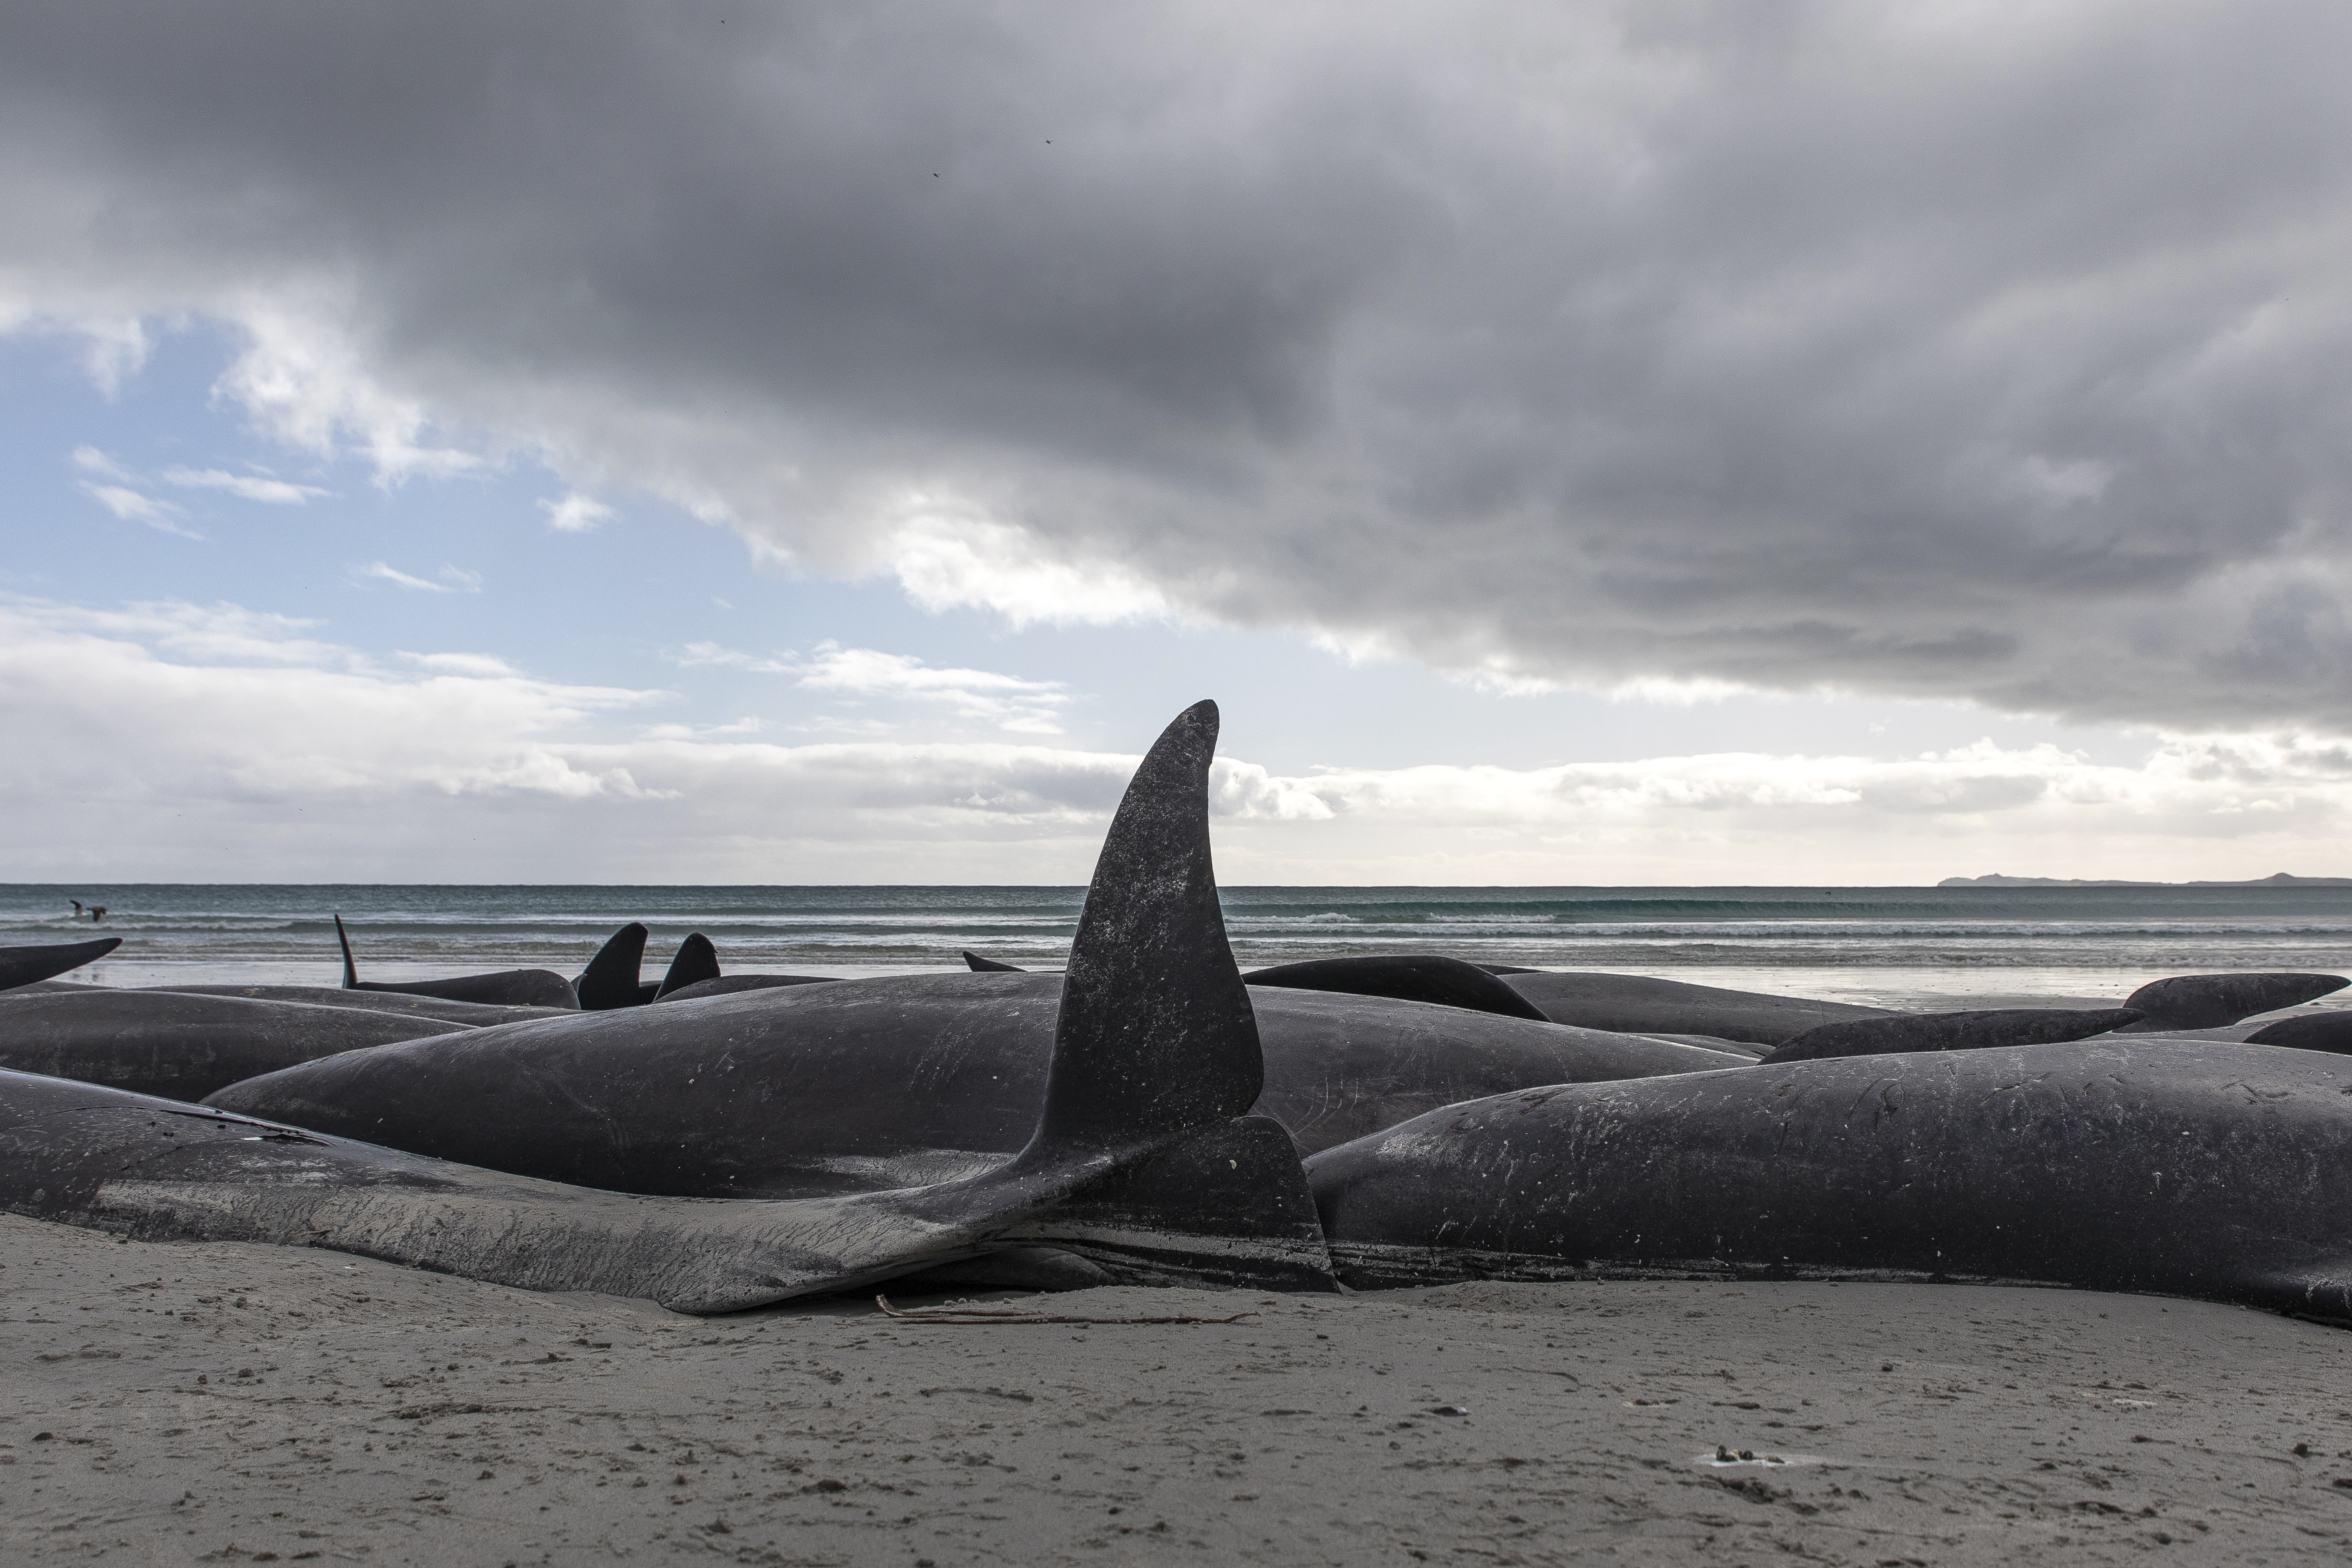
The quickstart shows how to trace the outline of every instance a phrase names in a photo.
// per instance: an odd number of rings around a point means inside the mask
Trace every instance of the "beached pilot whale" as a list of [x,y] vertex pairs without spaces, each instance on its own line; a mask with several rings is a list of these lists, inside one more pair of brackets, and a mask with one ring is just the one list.
[[1058,1016],[1043,1110],[1028,1144],[1003,1168],[970,1180],[806,1201],[698,1200],[625,1195],[467,1168],[232,1114],[49,1079],[0,1073],[0,1209],[149,1238],[261,1240],[324,1247],[526,1288],[647,1296],[677,1310],[713,1313],[865,1285],[997,1249],[1044,1247],[1077,1254],[1119,1280],[1333,1289],[1303,1173],[1281,1128],[1244,1113],[1259,1093],[1261,1068],[1250,1001],[1225,942],[1206,841],[1206,776],[1218,721],[1213,703],[1182,713],[1149,752],[1111,826],[1080,921]]
[[2069,1044],[1805,1061],[1677,1078],[1531,1090],[1439,1110],[1313,1157],[1307,1168],[1340,1279],[1365,1288],[1485,1279],[1747,1277],[1940,1280],[2057,1285],[2238,1302],[2335,1320],[2352,1319],[2352,1079],[2336,1058],[2231,1043],[2109,1037]]
[[[621,1190],[688,1195],[805,1195],[907,1184],[993,1168],[1026,1142],[1043,1102],[1065,979],[1060,973],[961,973],[856,980],[559,1019],[413,1042],[292,1068],[221,1089],[211,1105],[451,1160]],[[1342,1142],[1435,1107],[1531,1085],[1719,1069],[1750,1059],[1690,1047],[1381,998],[1254,987],[1250,992],[1265,1071],[1254,1112],[1280,1121],[1305,1152]]]
[[[1253,986],[1311,991],[1415,1001],[1537,1021],[1547,1021],[1544,1014],[1486,969],[1453,957],[1431,954],[1384,954],[1350,956],[1299,962],[1244,972],[1244,982]],[[961,955],[973,973],[1023,973],[1019,966],[982,957],[967,950]]]
[[467,1025],[411,1014],[223,995],[77,987],[47,993],[0,996],[0,1069],[74,1079],[136,1092],[193,1101],[237,1082],[327,1056],[432,1036],[472,1032]]
[[2121,1005],[2142,1013],[2142,1021],[2129,1026],[2126,1032],[2144,1033],[2191,1030],[2225,1026],[2253,1016],[2315,1000],[2352,984],[2341,975],[2290,973],[2243,972],[2168,977],[2142,985]]
[[1790,1038],[1760,1058],[1767,1065],[1821,1058],[2062,1043],[2116,1031],[2140,1021],[2143,1016],[2134,1009],[2039,1009],[1987,1010],[1903,1015],[1823,1024]]
[[351,942],[339,912],[333,917],[343,963],[343,989],[414,995],[494,1005],[526,1005],[576,1010],[580,1005],[571,982],[551,971],[529,969],[404,983],[362,982],[359,977]]
[[1745,992],[1650,977],[1599,973],[1509,969],[1496,977],[1555,1022],[1596,1029],[1654,1035],[1706,1037],[1772,1047],[1822,1024],[1890,1016],[1888,1010],[1813,999]]
[[121,944],[121,938],[107,938],[83,942],[0,948],[0,992],[47,980],[108,954]]

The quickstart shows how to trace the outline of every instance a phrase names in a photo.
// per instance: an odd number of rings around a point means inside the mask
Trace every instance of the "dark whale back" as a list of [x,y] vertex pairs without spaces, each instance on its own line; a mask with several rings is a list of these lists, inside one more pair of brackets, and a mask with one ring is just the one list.
[[1647,977],[1601,973],[1532,971],[1502,974],[1501,980],[1539,1009],[1550,1021],[1589,1028],[1643,1034],[1696,1035],[1774,1046],[1819,1025],[1851,1019],[1890,1016],[1887,1010],[1811,999],[1751,993]]
[[1307,1168],[1341,1280],[1365,1288],[1474,1279],[1765,1277],[2028,1282],[2234,1301],[2339,1320],[2352,1317],[2352,1068],[2335,1058],[2232,1043],[2113,1037],[2066,1044],[1794,1062],[1724,1073],[1543,1089],[1444,1109],[1313,1157]]
[[1244,973],[1248,984],[1388,997],[1445,1005],[1543,1022],[1547,1015],[1500,979],[1465,961],[1438,955],[1378,955],[1333,958],[1283,964]]
[[2064,1042],[2112,1032],[2139,1020],[2142,1016],[2132,1009],[2012,1009],[1904,1015],[1821,1025],[1790,1039],[1761,1058],[1768,1065],[1790,1061],[1871,1055],[1986,1048]]
[[2296,1016],[2273,1023],[2247,1036],[2247,1043],[2352,1055],[2352,1010],[2336,1009]]
[[2139,987],[2123,1004],[2145,1016],[2129,1032],[2180,1031],[2223,1026],[2252,1016],[2314,1000],[2352,984],[2346,977],[2315,973],[2249,972],[2168,977]]
[[0,998],[0,1068],[69,1079],[191,1101],[242,1080],[325,1057],[425,1037],[472,1033],[467,1026],[412,1015],[210,995],[94,989]]
[[[842,981],[515,1025],[320,1061],[235,1085],[211,1097],[215,1105],[445,1158],[620,1190],[692,1195],[814,1194],[898,1185],[997,1163],[1021,1148],[1038,1121],[1064,976],[1019,973],[940,974]],[[1304,1151],[1347,1141],[1437,1106],[1528,1086],[1745,1067],[1747,1058],[1685,1046],[1381,998],[1263,988],[1250,994],[1263,1055],[1264,1087],[1253,1111],[1280,1121]]]
[[487,1005],[529,1006],[576,1010],[579,1003],[572,982],[551,971],[530,969],[413,982],[383,983],[360,981],[350,938],[339,912],[333,917],[343,963],[343,988],[347,990],[421,996]]
[[108,954],[121,944],[121,938],[104,938],[81,942],[0,948],[0,992],[47,980]]

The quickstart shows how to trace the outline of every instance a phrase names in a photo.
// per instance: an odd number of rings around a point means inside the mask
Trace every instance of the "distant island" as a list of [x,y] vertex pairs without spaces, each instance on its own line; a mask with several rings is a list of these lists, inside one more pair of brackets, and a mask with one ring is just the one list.
[[1936,885],[1940,888],[2154,887],[2312,888],[2352,888],[2352,878],[2325,877],[2300,877],[2283,872],[2269,877],[2242,881],[2194,881],[2179,883],[2116,879],[2054,879],[1992,874],[1973,878],[1962,877],[1946,878]]

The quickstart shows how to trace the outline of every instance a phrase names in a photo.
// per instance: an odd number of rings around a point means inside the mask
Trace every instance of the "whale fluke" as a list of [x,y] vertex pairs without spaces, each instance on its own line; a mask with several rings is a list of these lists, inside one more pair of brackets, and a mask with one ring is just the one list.
[[106,938],[74,943],[0,948],[0,991],[45,981],[101,957],[121,945],[121,938]]

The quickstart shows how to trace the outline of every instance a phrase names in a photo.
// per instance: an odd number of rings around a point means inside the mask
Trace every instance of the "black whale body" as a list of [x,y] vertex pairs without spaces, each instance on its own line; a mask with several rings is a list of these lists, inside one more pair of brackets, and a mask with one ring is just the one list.
[[1467,962],[1440,955],[1406,954],[1355,956],[1307,961],[1244,972],[1244,980],[1252,986],[1299,989],[1416,1001],[1545,1022],[1547,1015],[1498,978]]
[[2109,1037],[2071,1044],[1806,1061],[1685,1077],[1542,1089],[1444,1109],[1312,1157],[1307,1168],[1339,1278],[1360,1288],[1470,1279],[1770,1276],[2035,1283],[2197,1297],[2345,1320],[2352,1310],[2352,1070],[2332,1058],[2237,1044]]
[[2143,1018],[2126,1032],[2147,1033],[2193,1030],[2228,1026],[2247,1018],[2317,999],[2352,984],[2343,976],[2301,973],[2241,972],[2168,977],[2140,986],[2122,1005],[2143,1014]]
[[1693,1035],[1774,1046],[1819,1025],[1845,1020],[1891,1016],[1887,1010],[1818,1000],[1746,992],[1643,976],[1586,972],[1515,971],[1497,977],[1553,1022],[1594,1029],[1641,1034]]
[[577,1009],[452,1001],[431,995],[322,986],[218,984],[183,984],[137,987],[141,993],[221,996],[257,1001],[289,1003],[414,1016],[475,1026],[488,1026],[541,1017],[568,1016]]
[[70,943],[0,947],[0,992],[51,979],[107,954],[121,945],[121,938],[104,938]]
[[2341,1054],[2352,1054],[2352,1010],[2336,1009],[2279,1020],[2246,1036],[2247,1043]]
[[91,988],[81,991],[0,997],[0,1069],[73,1079],[135,1092],[193,1100],[239,1081],[323,1057],[425,1037],[474,1032],[467,1026],[412,1015],[224,996]]
[[488,1005],[515,1005],[574,1010],[580,1005],[572,982],[551,971],[534,969],[516,970],[413,982],[385,983],[363,982],[359,978],[353,949],[340,913],[333,917],[343,963],[342,989],[353,992],[411,995]]
[[2133,1009],[2041,1009],[1987,1010],[1903,1015],[1823,1024],[1789,1039],[1760,1058],[1768,1065],[1807,1059],[2061,1043],[2116,1031],[2140,1021],[2144,1016]]
[[[1065,983],[1061,973],[986,973],[848,981],[519,1025],[322,1061],[231,1086],[210,1099],[218,1107],[446,1158],[619,1190],[696,1195],[807,1194],[896,1185],[990,1167],[1017,1150],[1035,1122]],[[1327,1147],[1440,1105],[1528,1084],[1723,1068],[1744,1059],[1696,1048],[1389,999],[1252,987],[1246,994],[1262,1046],[1265,1081],[1252,1110],[1283,1124],[1304,1151]]]

